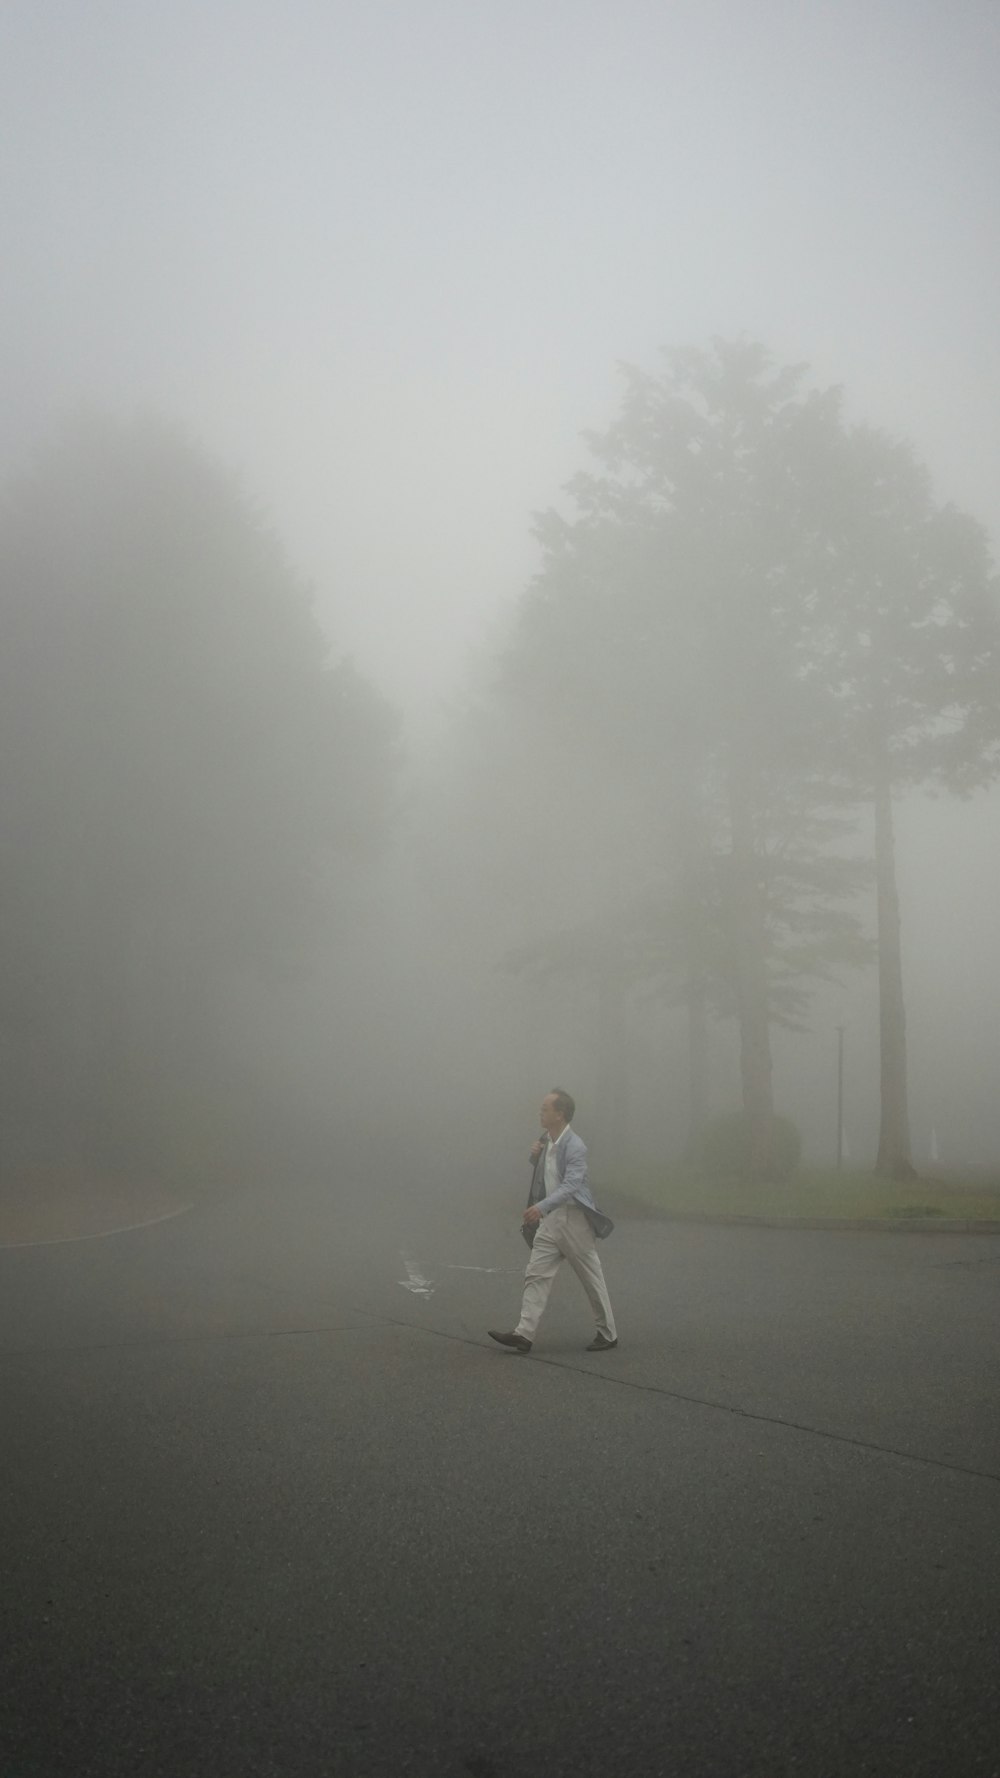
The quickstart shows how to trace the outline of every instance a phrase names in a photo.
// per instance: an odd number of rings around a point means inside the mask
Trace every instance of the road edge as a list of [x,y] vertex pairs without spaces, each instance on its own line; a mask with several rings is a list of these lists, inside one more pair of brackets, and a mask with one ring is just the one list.
[[47,1237],[35,1240],[8,1242],[0,1242],[0,1253],[48,1246],[73,1244],[107,1238],[156,1226],[188,1212],[193,1208],[193,1204],[185,1204],[143,1221],[90,1232],[82,1235]]

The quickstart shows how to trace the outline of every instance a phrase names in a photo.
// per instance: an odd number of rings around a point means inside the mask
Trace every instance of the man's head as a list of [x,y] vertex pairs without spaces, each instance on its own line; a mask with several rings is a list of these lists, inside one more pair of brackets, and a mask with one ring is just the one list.
[[552,1089],[543,1100],[540,1111],[540,1120],[542,1127],[551,1138],[557,1138],[566,1125],[570,1123],[575,1112],[575,1103],[571,1095],[563,1089]]

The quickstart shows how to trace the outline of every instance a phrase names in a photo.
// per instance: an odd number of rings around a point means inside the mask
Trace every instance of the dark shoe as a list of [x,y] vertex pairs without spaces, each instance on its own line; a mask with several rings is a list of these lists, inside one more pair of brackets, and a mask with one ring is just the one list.
[[502,1345],[524,1353],[530,1352],[532,1345],[531,1341],[515,1332],[504,1332],[488,1330],[490,1336],[493,1340]]
[[602,1333],[598,1332],[593,1340],[585,1349],[590,1352],[599,1352],[614,1349],[618,1344],[618,1339],[609,1340]]

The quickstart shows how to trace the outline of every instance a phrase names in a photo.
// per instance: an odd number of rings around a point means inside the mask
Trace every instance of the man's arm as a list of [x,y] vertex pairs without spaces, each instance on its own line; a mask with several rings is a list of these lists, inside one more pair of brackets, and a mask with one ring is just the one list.
[[538,1211],[540,1216],[544,1215],[573,1196],[577,1190],[587,1185],[587,1149],[581,1138],[576,1137],[567,1154],[563,1180],[555,1190],[532,1207]]

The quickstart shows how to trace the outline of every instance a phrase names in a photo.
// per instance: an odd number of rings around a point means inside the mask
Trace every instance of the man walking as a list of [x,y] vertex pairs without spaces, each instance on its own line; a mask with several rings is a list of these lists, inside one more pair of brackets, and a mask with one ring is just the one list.
[[545,1134],[530,1150],[534,1167],[530,1197],[523,1219],[524,1229],[533,1244],[526,1272],[520,1321],[512,1332],[489,1331],[492,1340],[524,1353],[530,1351],[555,1275],[563,1259],[567,1259],[582,1284],[595,1317],[598,1331],[586,1350],[600,1353],[618,1346],[616,1327],[595,1239],[609,1234],[614,1224],[597,1209],[588,1185],[586,1145],[571,1127],[576,1105],[568,1092],[556,1088],[542,1102],[540,1120]]

